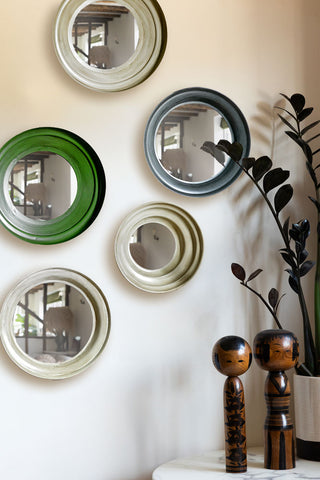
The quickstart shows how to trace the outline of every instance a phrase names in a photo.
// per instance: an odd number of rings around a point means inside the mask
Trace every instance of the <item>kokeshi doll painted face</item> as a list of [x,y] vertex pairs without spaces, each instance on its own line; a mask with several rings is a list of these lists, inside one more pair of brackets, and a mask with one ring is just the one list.
[[273,371],[284,371],[290,369],[296,365],[299,355],[299,345],[296,337],[292,332],[285,330],[266,330],[257,334],[254,341],[254,356],[257,362],[262,369],[272,372]]
[[239,376],[246,372],[250,366],[252,359],[252,354],[250,346],[243,338],[236,336],[224,336],[213,346],[212,359],[215,366],[219,372],[227,376]]

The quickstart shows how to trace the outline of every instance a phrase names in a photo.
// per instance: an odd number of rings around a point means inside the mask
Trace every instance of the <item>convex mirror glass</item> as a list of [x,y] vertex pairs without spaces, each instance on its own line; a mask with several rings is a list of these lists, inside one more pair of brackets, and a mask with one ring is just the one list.
[[106,344],[110,327],[110,316],[108,304],[100,289],[91,280],[77,272],[64,269],[55,268],[43,270],[32,274],[16,285],[6,298],[1,311],[1,336],[3,345],[9,356],[20,368],[33,375],[50,379],[66,378],[80,372],[92,363],[100,353]]
[[115,254],[117,263],[121,272],[128,281],[138,288],[151,293],[161,293],[171,291],[180,287],[194,275],[200,264],[203,251],[203,241],[200,228],[192,216],[184,210],[172,204],[152,202],[141,206],[129,213],[120,226],[115,241]]
[[102,206],[105,194],[105,177],[103,168],[99,158],[93,149],[85,140],[73,133],[65,130],[47,127],[29,130],[25,131],[10,139],[0,150],[0,222],[12,233],[22,239],[33,243],[46,244],[52,244],[66,241],[80,234],[94,221]]
[[95,91],[106,92],[118,91],[130,88],[142,82],[156,69],[162,58],[166,47],[167,37],[166,21],[157,0],[123,0],[115,1],[65,0],[61,5],[56,18],[54,36],[54,44],[57,56],[61,64],[70,77],[82,85]]
[[241,173],[241,168],[217,148],[215,158],[200,148],[208,140],[216,144],[221,140],[238,141],[244,148],[244,156],[248,156],[250,145],[250,137],[248,128],[245,118],[237,106],[229,99],[223,95],[212,90],[201,88],[190,88],[178,91],[163,100],[153,112],[146,127],[144,143],[146,158],[155,176],[166,186],[179,193],[193,196],[200,196],[216,193],[230,185]]

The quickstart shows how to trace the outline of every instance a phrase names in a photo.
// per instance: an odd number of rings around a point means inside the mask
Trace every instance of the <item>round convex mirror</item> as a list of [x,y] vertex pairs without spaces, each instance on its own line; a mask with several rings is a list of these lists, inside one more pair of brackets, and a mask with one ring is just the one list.
[[165,51],[167,38],[166,22],[162,11],[156,0],[102,0],[93,2],[89,0],[65,0],[61,5],[57,15],[54,36],[55,49],[59,60],[66,71],[74,80],[86,87],[101,92],[118,91],[130,88],[144,81],[157,67]]
[[33,243],[44,244],[52,244],[66,241],[82,233],[94,220],[100,211],[105,195],[105,177],[103,168],[99,158],[90,145],[81,138],[73,133],[65,130],[47,127],[29,130],[25,131],[10,139],[0,150],[0,222],[12,233],[22,239]]
[[194,275],[200,265],[203,249],[203,241],[200,229],[193,217],[184,210],[174,205],[163,203],[152,202],[144,205],[132,211],[123,221],[119,228],[115,242],[115,254],[118,267],[126,279],[135,286],[147,292],[160,293],[171,291],[180,287]]
[[104,297],[96,285],[87,278],[76,272],[60,269],[50,269],[34,273],[18,284],[5,301],[1,312],[2,332],[2,342],[7,352],[13,361],[24,370],[36,376],[53,379],[64,378],[78,373],[88,366],[99,354],[106,343],[109,331],[110,317],[108,306]]
[[75,52],[84,63],[94,68],[103,69],[109,69],[118,67],[127,62],[134,53],[136,49],[139,38],[139,31],[136,19],[130,10],[125,6],[112,1],[99,1],[90,3],[80,10],[75,19],[72,29],[72,41]]
[[208,89],[198,88],[190,88],[176,92],[162,101],[152,114],[147,125],[145,135],[145,151],[148,162],[154,174],[166,186],[182,194],[198,196],[212,194],[224,189],[238,177],[241,171],[240,167],[217,148],[215,158],[200,148],[208,140],[217,144],[220,140],[237,141],[244,146],[244,157],[249,153],[250,141],[249,132],[246,121],[239,109],[231,100],[219,93]]
[[175,238],[169,228],[159,223],[149,222],[138,227],[131,237],[129,246],[131,255],[134,261],[143,268],[150,270],[154,270],[165,267],[173,257],[175,250]]
[[8,184],[8,191],[13,206],[20,214],[32,219],[42,221],[56,218],[64,214],[71,206],[76,196],[77,190],[77,181],[75,173],[72,167],[63,157],[52,152],[44,151],[36,151],[22,157],[21,159],[14,162],[9,173]]

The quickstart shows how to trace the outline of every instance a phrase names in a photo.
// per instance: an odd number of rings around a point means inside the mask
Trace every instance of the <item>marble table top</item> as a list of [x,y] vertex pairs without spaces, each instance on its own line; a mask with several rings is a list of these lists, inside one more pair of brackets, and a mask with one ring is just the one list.
[[320,480],[320,462],[313,462],[301,459],[296,459],[296,468],[288,470],[272,470],[264,469],[263,448],[257,447],[248,449],[247,459],[248,465],[247,472],[239,474],[225,472],[225,455],[223,450],[209,452],[202,455],[174,460],[158,467],[153,473],[152,480],[219,480],[217,479],[230,480],[242,479],[247,480],[272,480],[276,479],[287,480]]

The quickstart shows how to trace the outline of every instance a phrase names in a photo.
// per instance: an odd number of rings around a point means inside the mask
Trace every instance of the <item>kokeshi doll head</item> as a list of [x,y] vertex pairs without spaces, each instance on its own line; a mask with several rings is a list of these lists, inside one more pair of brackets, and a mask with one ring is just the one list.
[[252,351],[247,341],[240,337],[236,336],[225,336],[215,343],[212,353],[212,359],[215,366],[220,373],[229,376],[238,376],[246,372],[250,366],[252,359]]
[[295,366],[298,360],[299,354],[299,345],[296,337],[292,332],[285,330],[274,329],[263,331],[257,334],[254,340],[254,357],[261,368],[268,371],[285,371]]

